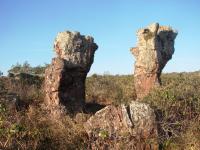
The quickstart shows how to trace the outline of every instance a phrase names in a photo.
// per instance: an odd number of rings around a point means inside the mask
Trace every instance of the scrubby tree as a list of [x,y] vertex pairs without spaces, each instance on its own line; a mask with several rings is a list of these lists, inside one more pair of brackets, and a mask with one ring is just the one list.
[[44,74],[46,67],[47,69],[48,64],[46,64],[43,66],[39,65],[35,67],[32,67],[32,73],[35,74]]
[[39,65],[35,67],[32,67],[26,60],[22,65],[18,63],[16,65],[12,65],[11,69],[7,72],[12,73],[21,73],[36,74],[44,74],[45,70],[48,65],[49,64],[45,64],[44,66]]
[[29,73],[31,69],[31,66],[30,65],[26,60],[22,65],[18,63],[16,65],[12,65],[10,70],[7,72],[12,73]]
[[1,72],[0,70],[0,76],[4,75],[3,74],[2,70]]

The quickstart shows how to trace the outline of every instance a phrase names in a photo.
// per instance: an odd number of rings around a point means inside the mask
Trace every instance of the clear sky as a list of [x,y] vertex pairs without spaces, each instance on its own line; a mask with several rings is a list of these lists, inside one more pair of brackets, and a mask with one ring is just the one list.
[[153,22],[158,22],[162,25],[169,25],[178,30],[179,33],[175,42],[175,53],[172,60],[165,67],[164,72],[172,72],[193,71],[200,70],[200,0],[0,0],[0,70],[5,73],[13,64],[22,63],[27,60],[33,66],[46,63],[50,63],[52,57],[55,55],[53,51],[53,42],[58,32],[67,30],[78,31],[82,34],[93,36],[99,47],[95,55],[94,63],[89,74],[97,73],[101,74],[108,71],[112,74],[128,74],[133,73],[134,58],[130,52],[130,47],[136,46],[136,37],[135,33],[138,28],[144,27]]

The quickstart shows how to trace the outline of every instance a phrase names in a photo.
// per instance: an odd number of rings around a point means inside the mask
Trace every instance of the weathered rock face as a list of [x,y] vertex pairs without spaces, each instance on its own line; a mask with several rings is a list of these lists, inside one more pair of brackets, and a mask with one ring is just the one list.
[[91,65],[93,62],[94,55],[95,51],[98,47],[94,41],[93,37],[88,36],[79,35],[81,34],[78,32],[71,32],[67,31],[65,32],[59,32],[57,36],[54,43],[54,47],[55,51],[59,58],[61,58],[64,60],[65,60],[67,67],[72,68],[78,68],[82,71],[84,72],[88,72],[90,69]]
[[52,59],[52,62],[46,70],[45,73],[45,82],[46,102],[50,107],[54,107],[65,106],[66,110],[70,112],[77,112],[82,110],[85,98],[85,80],[88,72],[93,62],[94,55],[95,51],[98,47],[94,42],[92,37],[80,35],[80,32],[71,32],[67,31],[65,32],[60,32],[55,39],[54,48],[57,54],[57,57]]
[[144,140],[157,138],[157,126],[155,118],[155,114],[153,110],[147,104],[141,103],[134,101],[132,101],[128,106],[122,105],[117,107],[115,106],[110,105],[99,111],[87,121],[84,125],[86,131],[90,137],[94,137],[94,139],[103,138],[118,139],[126,137],[132,137],[140,140],[144,139]]
[[162,70],[168,61],[171,59],[174,52],[174,41],[177,35],[177,32],[172,29],[171,27],[163,26],[159,26],[158,22],[150,25],[146,28],[138,30],[137,35],[138,38],[137,43],[137,47],[132,48],[131,51],[135,57],[136,58],[135,67],[134,78],[136,93],[138,98],[140,99],[147,95],[151,89],[157,85],[161,85],[160,77]]

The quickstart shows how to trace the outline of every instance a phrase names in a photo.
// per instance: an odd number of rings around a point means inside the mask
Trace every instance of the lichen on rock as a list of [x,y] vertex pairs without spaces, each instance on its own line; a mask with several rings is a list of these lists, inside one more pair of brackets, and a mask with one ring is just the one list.
[[[155,149],[158,149],[157,136],[158,136],[157,129],[156,117],[153,109],[147,104],[135,101],[133,101],[127,106],[123,105],[117,106],[110,105],[97,112],[85,123],[84,122],[84,127],[90,138],[94,140],[94,141],[105,137],[111,140],[121,140],[126,137],[132,137],[135,141],[134,140],[135,143],[138,139],[139,141],[146,140],[154,140],[154,143],[150,143],[149,146],[151,147],[155,147]],[[104,134],[102,136],[102,133],[106,133]]]
[[58,33],[54,43],[54,49],[58,57],[53,58],[51,63],[45,72],[45,92],[46,96],[45,99],[46,103],[49,108],[57,108],[60,106],[64,106],[68,112],[74,113],[75,112],[79,112],[83,110],[85,99],[85,80],[88,73],[93,62],[95,52],[98,47],[93,38],[89,36],[82,35],[78,32],[73,32],[67,31]]
[[84,71],[89,71],[90,67],[93,62],[94,54],[95,50],[99,47],[94,43],[94,39],[90,36],[86,36],[82,35],[81,36],[79,32],[73,32],[68,31],[64,32],[60,32],[57,36],[54,43],[54,48],[56,53],[58,57],[64,59],[69,67],[78,67],[83,68]]
[[150,90],[156,86],[161,84],[160,76],[163,69],[167,62],[171,59],[174,52],[174,41],[177,35],[177,31],[173,30],[171,27],[165,26],[161,26],[160,27],[158,23],[154,23],[143,29],[139,29],[137,33],[137,46],[131,49],[132,54],[134,55],[136,60],[135,65],[134,78],[135,88],[138,100],[139,99],[141,99],[145,96],[150,92]]

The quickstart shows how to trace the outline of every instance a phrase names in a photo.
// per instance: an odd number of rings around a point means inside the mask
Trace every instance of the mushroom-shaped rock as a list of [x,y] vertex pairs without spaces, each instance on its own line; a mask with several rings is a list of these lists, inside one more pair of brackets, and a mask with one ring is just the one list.
[[72,113],[81,111],[83,108],[85,100],[85,80],[88,73],[93,62],[95,52],[98,47],[94,41],[92,37],[82,35],[78,32],[73,32],[67,31],[58,33],[54,43],[54,49],[58,57],[52,59],[52,62],[46,70],[45,73],[45,88],[46,98],[45,98],[47,105],[51,107],[51,108],[55,107],[64,106],[68,112],[72,112]]
[[139,99],[141,99],[149,93],[151,89],[158,85],[162,84],[161,83],[160,77],[162,70],[168,61],[171,59],[174,52],[174,41],[177,35],[177,31],[173,30],[171,27],[165,26],[161,26],[160,27],[158,23],[154,23],[150,25],[147,28],[139,29],[137,33],[137,46],[133,48],[131,48],[131,51],[135,57],[136,60],[135,65],[134,78],[135,88],[138,100]]

